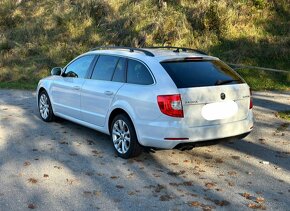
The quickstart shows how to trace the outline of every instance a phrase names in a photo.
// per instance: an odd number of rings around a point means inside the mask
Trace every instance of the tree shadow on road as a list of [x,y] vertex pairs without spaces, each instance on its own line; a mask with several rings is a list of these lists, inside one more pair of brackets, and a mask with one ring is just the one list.
[[[0,167],[1,179],[0,204],[3,209],[21,209],[27,207],[31,203],[42,209],[96,209],[125,210],[132,209],[136,210],[153,209],[176,209],[185,210],[193,208],[213,208],[244,209],[250,201],[241,196],[242,191],[254,194],[254,189],[260,189],[267,196],[272,190],[272,185],[259,183],[252,186],[239,181],[239,176],[248,177],[241,172],[247,169],[254,170],[257,166],[251,164],[251,161],[237,160],[230,163],[222,151],[229,151],[234,154],[238,150],[246,156],[253,156],[262,159],[268,158],[265,154],[276,154],[272,149],[268,149],[253,143],[238,141],[232,144],[220,145],[195,149],[188,152],[180,152],[176,150],[162,150],[155,153],[146,153],[135,159],[126,160],[116,157],[111,143],[108,136],[65,120],[50,123],[46,123],[40,120],[36,107],[36,103],[30,92],[23,92],[17,93],[8,91],[0,96],[1,131],[0,140]],[[260,179],[272,177],[267,171],[262,171]],[[276,164],[280,167],[289,171],[286,161]],[[283,207],[287,206],[285,195],[280,197]],[[236,171],[238,175],[227,175],[232,171]],[[217,160],[222,157],[223,162],[218,164]],[[232,194],[230,202],[228,194]],[[35,183],[30,179],[36,179]]]

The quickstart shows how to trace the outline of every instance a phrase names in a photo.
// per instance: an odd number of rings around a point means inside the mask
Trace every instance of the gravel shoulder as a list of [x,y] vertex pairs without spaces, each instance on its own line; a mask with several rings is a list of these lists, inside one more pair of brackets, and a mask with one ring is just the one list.
[[254,208],[272,210],[289,210],[290,204],[290,122],[277,118],[275,112],[285,110],[290,110],[290,94],[275,92],[254,92],[254,100],[255,128],[251,134],[242,140],[237,140],[212,146],[194,148],[190,151],[164,150],[144,153],[138,158],[126,160],[116,157],[108,136],[64,120],[51,123],[46,123],[40,120],[36,106],[35,93],[29,91],[7,90],[0,90],[0,210],[28,210],[34,208],[38,210],[175,210],[250,210]]

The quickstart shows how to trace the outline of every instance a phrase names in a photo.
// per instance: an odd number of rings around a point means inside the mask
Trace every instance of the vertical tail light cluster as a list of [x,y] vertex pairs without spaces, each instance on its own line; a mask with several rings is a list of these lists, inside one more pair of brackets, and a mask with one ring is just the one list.
[[160,109],[163,114],[173,117],[183,118],[184,116],[182,104],[181,98],[180,94],[177,94],[173,95],[161,95],[157,96],[157,101]]
[[252,109],[253,107],[253,102],[252,95],[252,91],[250,87],[250,100],[249,109]]

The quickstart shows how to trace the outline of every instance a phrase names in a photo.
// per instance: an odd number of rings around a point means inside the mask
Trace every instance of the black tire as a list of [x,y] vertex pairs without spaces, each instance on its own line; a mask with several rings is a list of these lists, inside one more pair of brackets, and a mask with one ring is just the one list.
[[[41,119],[46,122],[50,122],[54,120],[55,118],[51,104],[50,99],[46,91],[44,90],[40,92],[38,98],[38,108]],[[43,106],[43,104],[41,102],[42,96],[46,97],[47,101],[46,100],[48,112],[47,115],[43,115],[43,114],[41,110],[41,106]]]
[[[118,114],[113,120],[110,127],[111,138],[113,146],[118,156],[123,158],[126,159],[138,156],[142,153],[142,146],[139,144],[134,126],[132,122],[128,116],[124,114]],[[113,134],[114,126],[116,123],[118,126],[118,121],[120,120],[124,122],[125,122],[126,126],[124,126],[124,128],[128,127],[127,128],[129,132],[129,137],[130,139],[128,149],[125,153],[121,153],[119,149],[119,152],[116,145],[114,142],[114,135],[115,135],[115,139],[119,136],[115,134]],[[124,136],[122,136],[124,141],[125,137],[126,135]],[[122,139],[120,134],[119,138],[120,137]],[[123,130],[126,131],[126,129]],[[123,144],[122,142],[121,145]]]

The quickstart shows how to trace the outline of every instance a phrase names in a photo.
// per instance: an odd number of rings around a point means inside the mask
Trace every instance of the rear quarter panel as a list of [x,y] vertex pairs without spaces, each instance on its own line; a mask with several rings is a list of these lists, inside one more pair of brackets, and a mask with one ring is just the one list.
[[158,119],[163,115],[160,110],[157,101],[157,96],[160,95],[179,94],[178,89],[158,61],[143,59],[144,63],[146,64],[154,78],[154,84],[150,85],[145,85],[131,84],[127,83],[123,85],[117,93],[115,97],[107,117],[106,124],[108,126],[109,117],[111,112],[116,108],[120,108],[127,112],[131,119],[135,127],[136,132],[139,140],[142,145],[143,130],[145,125],[149,125],[154,121]]

